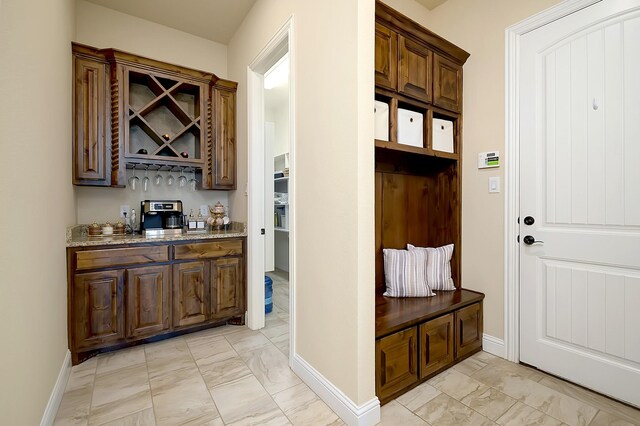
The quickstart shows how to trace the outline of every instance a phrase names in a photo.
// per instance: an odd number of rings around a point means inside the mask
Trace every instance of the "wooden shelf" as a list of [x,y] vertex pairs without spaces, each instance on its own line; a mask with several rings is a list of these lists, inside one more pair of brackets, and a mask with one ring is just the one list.
[[375,142],[375,147],[378,148],[421,155],[425,156],[443,158],[453,160],[459,160],[459,155],[454,153],[450,153],[430,150],[426,148],[400,144],[399,143],[384,141],[376,139]]

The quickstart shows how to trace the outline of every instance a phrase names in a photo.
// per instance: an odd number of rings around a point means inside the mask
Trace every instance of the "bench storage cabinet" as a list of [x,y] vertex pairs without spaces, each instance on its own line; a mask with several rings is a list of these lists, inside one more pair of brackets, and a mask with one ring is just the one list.
[[437,292],[436,296],[428,298],[388,298],[381,295],[376,297],[376,393],[382,405],[482,349],[482,304],[484,294],[462,288],[451,292]]

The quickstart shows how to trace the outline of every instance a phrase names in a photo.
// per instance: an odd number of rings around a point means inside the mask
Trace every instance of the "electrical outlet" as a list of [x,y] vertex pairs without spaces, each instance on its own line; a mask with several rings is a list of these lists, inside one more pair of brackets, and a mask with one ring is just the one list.
[[129,205],[121,205],[120,208],[120,218],[125,218],[125,212],[127,216],[129,215],[130,207]]
[[209,214],[208,205],[201,205],[200,208],[200,212],[203,216],[207,216]]

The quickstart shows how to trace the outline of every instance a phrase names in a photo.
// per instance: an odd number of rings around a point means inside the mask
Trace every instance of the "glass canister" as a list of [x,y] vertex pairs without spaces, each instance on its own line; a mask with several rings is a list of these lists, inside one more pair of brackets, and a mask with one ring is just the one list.
[[224,206],[218,201],[214,206],[209,208],[213,221],[213,229],[218,230],[222,230],[224,222],[225,210]]

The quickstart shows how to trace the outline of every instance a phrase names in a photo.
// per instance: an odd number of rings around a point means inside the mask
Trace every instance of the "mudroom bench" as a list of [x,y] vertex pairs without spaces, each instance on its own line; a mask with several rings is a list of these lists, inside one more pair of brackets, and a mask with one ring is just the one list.
[[484,294],[470,290],[460,288],[454,291],[436,291],[436,296],[424,298],[391,298],[376,294],[375,323],[376,345],[376,393],[382,404],[386,403],[439,373],[482,349],[482,306]]

